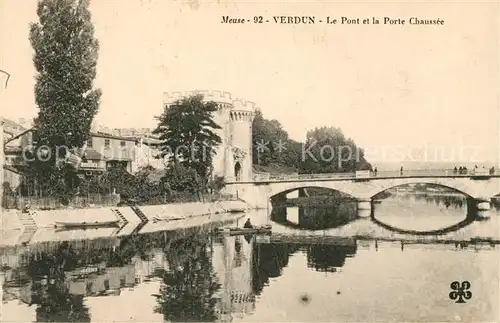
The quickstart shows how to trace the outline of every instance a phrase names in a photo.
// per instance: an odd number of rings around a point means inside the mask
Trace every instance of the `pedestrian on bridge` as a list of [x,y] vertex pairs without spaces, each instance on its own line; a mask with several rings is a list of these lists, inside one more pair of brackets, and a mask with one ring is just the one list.
[[403,168],[401,165],[400,171],[400,175],[403,175]]

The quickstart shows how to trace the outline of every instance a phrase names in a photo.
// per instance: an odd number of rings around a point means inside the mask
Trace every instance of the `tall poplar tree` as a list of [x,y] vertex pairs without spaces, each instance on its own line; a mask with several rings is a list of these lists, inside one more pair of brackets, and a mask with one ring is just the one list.
[[[56,186],[61,187],[64,192],[74,190],[75,170],[70,167],[57,165],[55,158],[57,148],[59,157],[64,157],[66,151],[60,147],[67,147],[70,151],[83,147],[90,135],[90,130],[93,119],[97,112],[100,104],[101,91],[92,85],[96,75],[96,68],[98,53],[98,42],[94,36],[94,27],[91,21],[91,14],[89,10],[89,0],[39,0],[37,10],[39,21],[30,25],[30,39],[34,52],[33,60],[37,72],[35,90],[35,100],[39,110],[38,116],[35,120],[35,136],[37,148],[43,146],[49,149],[51,158],[43,163],[38,159],[34,168],[39,178],[43,176],[43,181],[58,182]],[[55,183],[46,183],[50,185]]]

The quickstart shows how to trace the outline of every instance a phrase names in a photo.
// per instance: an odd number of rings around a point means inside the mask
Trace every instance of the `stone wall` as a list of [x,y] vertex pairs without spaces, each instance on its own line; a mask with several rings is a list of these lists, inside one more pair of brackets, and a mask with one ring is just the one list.
[[[247,209],[247,205],[241,201],[221,201],[212,203],[203,203],[199,202],[131,207],[110,207],[79,209],[67,209],[36,211],[26,213],[16,210],[3,210],[0,219],[0,246],[11,246],[48,241],[83,240],[126,235],[134,233],[144,233],[148,232],[170,230],[202,224],[208,221],[221,221],[228,217],[228,213],[232,211],[243,211]],[[86,223],[103,222],[107,221],[118,221],[117,225],[112,227],[102,227],[83,229],[69,229],[60,226],[56,227],[57,222]]]

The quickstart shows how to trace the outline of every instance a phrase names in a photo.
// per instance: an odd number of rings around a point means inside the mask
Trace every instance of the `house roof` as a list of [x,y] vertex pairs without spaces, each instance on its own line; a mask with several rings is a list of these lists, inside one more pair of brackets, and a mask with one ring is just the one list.
[[17,146],[5,146],[4,148],[4,152],[7,153],[17,153],[22,152],[23,149],[21,147]]
[[2,125],[6,128],[14,128],[20,130],[18,131],[22,131],[26,130],[26,127],[25,127],[19,123],[12,120],[4,117],[0,117],[0,121]]
[[145,137],[139,138],[141,139],[143,144],[148,145],[161,145],[163,143],[161,139],[149,137],[143,136]]
[[106,160],[106,157],[105,157],[94,149],[92,148],[87,147],[84,154],[82,155],[88,160]]
[[119,136],[111,134],[100,132],[91,132],[91,136],[94,137],[99,137],[104,138],[121,140],[128,141],[136,141],[136,138],[134,137],[129,137]]

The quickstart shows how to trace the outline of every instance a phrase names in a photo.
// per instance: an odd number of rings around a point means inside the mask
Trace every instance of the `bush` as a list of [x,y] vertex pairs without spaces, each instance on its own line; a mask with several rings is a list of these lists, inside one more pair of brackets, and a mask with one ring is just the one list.
[[161,181],[165,188],[169,191],[181,192],[196,193],[200,192],[202,187],[202,180],[196,171],[192,168],[188,168],[180,164],[175,164],[168,168],[164,176]]
[[225,178],[221,176],[217,176],[216,174],[208,183],[208,187],[210,191],[210,193],[218,192],[222,190],[225,186]]

